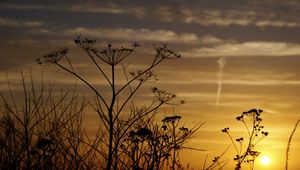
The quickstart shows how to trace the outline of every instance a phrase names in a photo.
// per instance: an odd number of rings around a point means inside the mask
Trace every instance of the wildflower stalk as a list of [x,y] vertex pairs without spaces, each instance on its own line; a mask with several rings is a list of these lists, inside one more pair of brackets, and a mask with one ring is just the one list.
[[[106,164],[104,168],[108,170],[113,169],[123,169],[126,167],[126,163],[121,160],[127,159],[123,157],[124,153],[120,148],[122,144],[122,139],[124,139],[130,130],[133,129],[137,121],[144,121],[149,124],[150,124],[149,120],[152,120],[158,109],[160,107],[164,104],[174,104],[170,101],[176,98],[174,94],[166,92],[155,87],[152,91],[154,95],[154,98],[150,106],[140,110],[135,110],[133,102],[133,97],[144,83],[145,82],[154,78],[153,70],[161,63],[166,60],[179,58],[180,56],[168,48],[166,44],[161,44],[161,46],[155,47],[156,53],[150,65],[140,71],[128,73],[132,78],[128,78],[125,68],[121,63],[132,54],[139,45],[136,43],[129,47],[114,48],[110,43],[106,48],[102,49],[96,48],[96,40],[83,39],[79,36],[74,41],[87,55],[88,59],[92,61],[99,73],[100,77],[103,77],[111,91],[110,97],[104,96],[103,91],[99,90],[87,79],[79,74],[77,70],[75,70],[70,59],[67,57],[68,49],[62,48],[55,52],[50,53],[42,57],[37,59],[37,62],[42,65],[55,64],[60,68],[74,76],[90,88],[95,95],[95,100],[96,104],[91,103],[92,107],[97,113],[103,126],[101,130],[106,138],[102,139],[96,139],[100,142],[99,146],[103,147],[103,152],[107,152],[100,155],[105,160]],[[116,83],[117,67],[121,64],[125,75],[126,82],[120,85]],[[131,113],[126,114],[122,114],[131,101]],[[103,64],[108,65],[111,70],[105,70]],[[67,65],[66,66],[62,60],[66,60]],[[137,81],[139,83],[133,83]],[[94,145],[92,145],[94,150]]]
[[[268,133],[268,132],[261,130],[265,127],[261,125],[261,123],[262,119],[260,118],[261,114],[263,111],[259,109],[252,109],[247,112],[243,112],[241,115],[236,117],[236,120],[243,123],[246,128],[248,135],[248,141],[245,146],[247,146],[245,150],[243,150],[243,142],[245,142],[244,138],[242,137],[238,138],[234,141],[232,137],[229,133],[229,127],[222,129],[222,132],[227,134],[235,148],[237,154],[235,158],[233,159],[236,161],[236,165],[235,170],[240,170],[242,166],[242,163],[247,163],[250,165],[250,169],[254,169],[254,162],[257,157],[260,153],[261,152],[256,151],[255,148],[256,144],[269,134]],[[250,132],[250,130],[245,120],[246,118],[250,120],[252,128]],[[240,149],[237,148],[236,143],[237,141],[240,145]]]

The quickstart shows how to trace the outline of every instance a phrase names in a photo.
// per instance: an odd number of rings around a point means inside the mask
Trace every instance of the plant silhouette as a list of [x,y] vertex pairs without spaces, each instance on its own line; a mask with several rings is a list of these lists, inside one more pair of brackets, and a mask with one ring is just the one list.
[[[127,47],[122,46],[116,49],[111,43],[104,48],[97,48],[96,40],[84,39],[79,36],[73,41],[85,54],[85,59],[89,60],[98,74],[96,78],[106,83],[103,88],[98,87],[73,61],[69,54],[69,49],[64,47],[41,57],[36,60],[40,65],[54,65],[63,70],[82,82],[92,93],[92,98],[79,99],[75,90],[66,90],[59,96],[54,96],[54,86],[47,87],[42,83],[37,87],[31,76],[28,81],[21,72],[21,87],[23,96],[21,100],[16,100],[16,94],[14,94],[8,81],[8,92],[0,92],[1,101],[0,134],[0,169],[105,169],[109,170],[128,169],[139,170],[184,169],[180,159],[180,152],[184,149],[193,149],[199,151],[204,151],[199,149],[188,147],[187,142],[193,137],[195,133],[204,123],[199,123],[192,127],[187,127],[180,113],[167,114],[162,120],[158,120],[158,114],[163,106],[173,108],[185,103],[177,99],[176,94],[166,91],[154,86],[148,91],[152,92],[153,97],[142,106],[137,105],[135,99],[140,97],[138,93],[146,82],[156,81],[155,69],[164,61],[176,59],[182,57],[172,50],[165,44],[154,46],[155,54],[149,64],[144,69],[132,71],[123,63],[140,47],[136,42]],[[244,164],[248,164],[254,170],[254,163],[260,152],[256,149],[257,144],[269,134],[263,128],[261,115],[263,111],[259,109],[252,109],[236,117],[237,121],[243,124],[246,130],[246,136],[233,137],[228,126],[220,131],[227,134],[237,154],[233,158],[236,164],[235,169],[240,170]],[[83,116],[86,110],[90,112],[91,108],[98,117],[98,128],[95,136],[91,136],[83,125]],[[229,147],[224,152],[212,159],[211,164],[206,166],[207,156],[204,161],[203,170],[222,169],[228,162],[221,160]],[[286,154],[286,170],[288,166],[288,153],[291,140],[299,122],[298,121],[290,137]]]
[[[235,170],[239,170],[242,168],[242,164],[244,163],[248,163],[250,167],[250,169],[253,169],[255,160],[261,152],[257,151],[255,147],[259,141],[266,137],[269,133],[265,131],[263,131],[264,127],[261,124],[262,121],[261,114],[263,111],[259,109],[251,109],[250,111],[244,112],[239,116],[236,117],[236,120],[242,123],[245,127],[247,131],[247,138],[243,137],[240,137],[235,139],[230,135],[229,131],[229,127],[222,129],[222,132],[227,134],[229,137],[234,147],[236,152],[236,156],[234,158],[235,163],[236,161],[236,165]],[[245,149],[243,149],[243,146],[246,146]]]
[[[79,169],[86,168],[86,164],[90,158],[91,155],[84,151],[79,149],[82,143],[72,139],[81,139],[83,134],[80,122],[82,121],[82,110],[86,107],[86,103],[79,100],[75,92],[69,91],[65,91],[59,96],[53,96],[54,87],[51,84],[47,89],[42,82],[38,89],[31,76],[28,83],[21,72],[21,86],[23,90],[23,96],[21,100],[16,98],[18,95],[12,91],[9,81],[8,84],[8,91],[0,93],[1,98],[0,119],[0,169]],[[75,155],[86,154],[86,157],[79,157]]]
[[[152,72],[158,65],[167,60],[179,59],[181,56],[170,49],[163,43],[158,46],[154,46],[156,53],[152,59],[151,64],[142,70],[128,72],[123,62],[140,46],[135,42],[131,46],[125,47],[115,48],[112,44],[108,44],[106,48],[102,49],[97,48],[96,40],[83,39],[79,35],[74,41],[85,53],[87,57],[99,72],[99,78],[106,81],[108,87],[110,92],[109,96],[105,95],[104,91],[92,84],[92,81],[83,76],[82,71],[77,70],[68,54],[68,48],[62,48],[37,59],[37,62],[42,65],[53,64],[77,78],[89,88],[94,94],[94,102],[89,101],[90,105],[98,115],[100,119],[99,137],[98,135],[93,142],[84,142],[98,153],[97,158],[103,169],[122,169],[130,167],[133,169],[153,169],[170,168],[174,169],[180,165],[178,155],[179,150],[184,148],[183,145],[191,136],[196,130],[200,128],[201,124],[197,125],[190,130],[184,127],[179,130],[177,123],[180,117],[168,117],[163,120],[164,124],[161,127],[154,123],[156,115],[163,105],[173,105],[183,104],[183,101],[177,101],[175,94],[167,92],[156,87],[151,88],[154,97],[149,105],[139,107],[135,106],[134,97],[145,82],[156,79],[156,75]],[[162,127],[168,126],[164,131],[173,134],[163,134]],[[118,78],[122,76],[127,82],[121,82]],[[122,69],[122,73],[117,71]],[[172,122],[167,120],[172,118]],[[151,160],[146,162],[147,158]]]

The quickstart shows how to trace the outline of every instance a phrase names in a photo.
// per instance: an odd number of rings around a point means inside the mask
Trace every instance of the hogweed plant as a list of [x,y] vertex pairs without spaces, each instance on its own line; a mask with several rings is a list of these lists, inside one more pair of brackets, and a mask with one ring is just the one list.
[[[95,142],[98,146],[91,145],[91,147],[97,151],[101,160],[102,168],[108,170],[129,168],[122,160],[121,156],[123,152],[121,148],[122,144],[121,142],[133,128],[139,127],[136,122],[140,121],[146,123],[150,126],[149,118],[154,117],[161,106],[171,103],[177,96],[157,88],[153,88],[154,98],[150,104],[140,109],[134,105],[134,97],[145,82],[152,80],[156,80],[156,76],[153,72],[163,61],[176,59],[182,56],[167,47],[166,43],[158,46],[154,46],[155,53],[150,64],[143,69],[133,72],[128,70],[124,63],[135,51],[139,46],[136,42],[127,47],[123,46],[116,48],[109,43],[106,48],[98,48],[96,40],[82,39],[79,35],[73,42],[84,51],[86,59],[93,64],[88,65],[98,71],[97,79],[105,82],[105,88],[99,88],[98,85],[94,84],[95,76],[93,80],[89,79],[85,70],[80,70],[72,61],[72,57],[69,57],[69,48],[62,48],[57,51],[52,52],[37,59],[37,62],[41,65],[45,65],[52,64],[67,72],[79,80],[89,88],[94,94],[94,101],[89,101],[90,105],[99,116],[101,128],[98,131],[102,134],[97,137]],[[135,129],[137,132],[139,129]]]
[[235,138],[235,140],[229,132],[229,127],[222,129],[222,132],[227,134],[231,141],[235,149],[236,153],[234,160],[236,164],[235,170],[240,170],[242,166],[243,162],[249,164],[251,170],[252,169],[254,168],[254,163],[256,158],[259,156],[260,152],[256,150],[256,146],[262,139],[266,137],[269,133],[263,130],[265,126],[261,125],[262,120],[261,115],[263,111],[259,109],[251,109],[250,111],[244,112],[240,115],[236,117],[236,120],[242,123],[245,127],[247,131],[247,137],[243,137]]

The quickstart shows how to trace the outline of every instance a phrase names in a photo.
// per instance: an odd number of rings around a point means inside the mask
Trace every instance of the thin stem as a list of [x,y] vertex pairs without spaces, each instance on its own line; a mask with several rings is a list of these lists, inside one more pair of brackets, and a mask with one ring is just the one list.
[[142,84],[142,83],[141,81],[138,85],[131,93],[127,98],[118,111],[115,118],[113,122],[117,121],[116,120],[119,116],[119,115],[128,102],[136,92]]
[[298,125],[300,122],[300,120],[298,120],[295,125],[289,138],[286,151],[286,155],[285,166],[285,170],[288,170],[288,166],[289,154],[291,142],[294,134],[296,130]]
[[250,131],[245,121],[244,120],[243,118],[242,121],[247,130],[249,137],[250,135]]
[[88,55],[96,66],[103,76],[104,76],[108,83],[112,86],[112,84],[108,77],[107,76],[96,61],[90,52],[86,50],[86,51]]
[[92,89],[92,92],[93,90],[95,94],[96,92],[96,94],[101,100],[105,105],[107,109],[109,109],[107,104],[102,96],[95,88],[96,87],[94,87],[84,79],[80,76],[74,72],[73,72],[70,70],[66,68],[57,62],[54,63],[59,66],[59,67],[73,75],[79,79],[87,85],[88,85],[88,87]]
[[[109,122],[109,144],[108,153],[107,168],[105,169],[110,170],[112,165],[113,159],[112,161],[113,151],[113,140],[114,130],[114,126],[113,119],[114,121],[113,114],[113,109],[115,101],[116,96],[115,89],[115,70],[114,65],[111,66],[112,76],[112,98],[110,107],[108,108]],[[117,159],[116,157],[115,159]]]
[[239,153],[239,152],[236,146],[236,144],[235,144],[233,139],[229,133],[226,134],[229,136],[229,137],[238,155]]
[[165,59],[163,58],[162,57],[159,61],[153,64],[149,67],[143,71],[135,77],[129,81],[117,91],[116,95],[117,95],[128,86],[134,81],[142,75],[147,72],[154,68],[154,67],[160,63]]

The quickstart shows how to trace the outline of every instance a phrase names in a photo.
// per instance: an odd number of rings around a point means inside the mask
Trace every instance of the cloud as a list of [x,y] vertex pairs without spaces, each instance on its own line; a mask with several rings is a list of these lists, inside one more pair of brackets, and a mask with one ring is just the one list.
[[48,27],[48,28],[43,27],[41,28],[37,28],[26,31],[31,34],[44,35],[59,36],[63,39],[72,37],[73,39],[76,35],[80,34],[86,37],[90,37],[94,38],[98,40],[108,40],[131,41],[140,41],[138,42],[145,41],[156,42],[179,43],[182,45],[213,45],[222,44],[226,42],[233,42],[233,40],[227,40],[219,38],[209,34],[205,34],[200,36],[193,32],[177,32],[172,30],[162,29],[155,29],[155,30],[144,28],[139,28],[135,29],[129,28],[109,28],[97,27],[93,28],[89,27],[78,27],[60,30],[55,30],[55,28]]
[[25,4],[18,4],[4,3],[0,3],[0,9],[17,10],[44,10],[62,11],[81,12],[98,13],[119,14],[130,14],[134,15],[138,18],[140,18],[144,16],[144,12],[145,7],[135,6],[133,9],[132,6],[121,6],[114,3],[101,3],[81,2],[83,3],[71,4],[73,5],[65,4],[46,4],[48,5],[40,4],[29,4],[31,5]]
[[300,55],[300,44],[294,44],[282,42],[260,42],[250,41],[252,42],[236,43],[226,43],[218,45],[211,47],[205,47],[197,48],[188,51],[182,52],[183,55],[189,57],[221,57],[219,56],[226,57],[241,57],[248,56],[246,57],[253,56],[270,56],[274,57]]
[[109,2],[111,3],[80,3],[69,6],[68,6],[66,10],[74,12],[83,12],[96,13],[100,13],[115,14],[120,15],[127,14],[132,15],[139,19],[147,17],[146,16],[146,8],[141,6],[133,5],[135,6],[125,5],[120,5],[113,3]]
[[[292,10],[288,13],[282,13],[277,11],[279,7],[274,5],[267,10],[263,8],[256,8],[260,6],[252,6],[248,7],[248,5],[240,6],[237,7],[233,5],[232,6],[228,5],[221,8],[217,6],[209,7],[205,7],[205,4],[200,4],[193,6],[178,7],[163,5],[156,7],[146,7],[140,6],[137,8],[142,8],[143,14],[143,18],[149,18],[158,20],[166,22],[178,22],[191,24],[192,23],[197,24],[203,26],[216,26],[221,27],[236,26],[240,26],[244,27],[249,26],[253,26],[262,28],[265,27],[279,27],[277,28],[285,27],[289,28],[294,27],[300,27],[299,15],[296,12],[300,9],[294,8],[290,8],[293,6],[287,3],[283,5],[290,5],[286,7]],[[138,13],[130,12],[126,12],[136,17]],[[130,9],[125,11],[131,11]]]
[[295,22],[278,21],[277,21],[263,20],[261,21],[257,21],[255,24],[256,26],[261,27],[271,26],[274,27],[299,27],[300,25],[299,23]]
[[95,28],[77,27],[79,28],[69,29],[71,30],[66,30],[67,34],[72,35],[78,34],[80,33],[85,36],[88,36],[96,38],[101,38],[115,40],[136,41],[157,41],[174,42],[191,43],[195,43],[199,41],[199,37],[196,34],[192,33],[178,33],[174,32],[174,31],[161,29],[161,30],[140,29],[118,28],[109,29],[101,28]]
[[119,6],[111,3],[106,5],[101,5],[93,3],[79,3],[81,4],[76,4],[69,6],[68,10],[76,12],[86,12],[101,13],[105,13],[120,14],[124,14],[125,12],[126,11]]
[[[208,92],[181,92],[175,94],[178,95],[180,97],[190,100],[200,99],[204,99],[208,100],[213,101],[215,100],[216,96],[215,92],[208,93]],[[224,96],[221,97],[232,99],[241,99],[245,100],[250,99],[261,97],[267,97],[263,95],[254,94],[238,93],[224,93]]]
[[38,27],[44,25],[43,22],[37,21],[30,21],[18,20],[7,18],[0,17],[0,24],[1,26],[14,27]]
[[181,8],[182,18],[182,22],[187,23],[194,23],[205,26],[219,26],[223,27],[235,25],[240,26],[245,26],[268,27],[299,27],[300,23],[297,18],[294,18],[294,16],[282,15],[278,16],[278,14],[276,15],[275,11],[263,12],[265,11],[256,11],[249,9],[201,9]]
[[0,3],[0,7],[1,9],[16,10],[44,10],[49,9],[53,10],[57,10],[60,9],[53,6],[47,6],[39,4],[29,4],[31,5],[25,4],[18,4],[4,3]]
[[174,21],[174,17],[173,13],[174,14],[171,7],[169,6],[159,6],[156,11],[159,16],[158,18],[161,20],[168,22],[172,22]]
[[[250,86],[296,86],[300,85],[300,79],[293,74],[289,73],[284,73],[280,71],[269,71],[263,70],[259,71],[255,71],[255,64],[253,67],[254,71],[246,73],[245,72],[241,72],[237,70],[237,72],[228,72],[224,71],[223,84],[224,85]],[[217,78],[217,64],[215,72],[187,71],[175,72],[171,70],[169,71],[160,71],[159,76],[160,80],[158,81],[163,84],[175,84],[179,86],[182,85],[197,85],[202,84],[213,85],[217,88],[218,79]],[[168,79],[167,77],[172,77],[172,79]]]
[[216,44],[225,43],[226,41],[230,42],[228,41],[233,41],[231,40],[224,40],[214,36],[210,35],[204,35],[200,37],[201,44],[209,45]]
[[289,86],[293,85],[297,86],[300,85],[300,80],[272,80],[268,79],[270,80],[259,80],[255,81],[251,80],[224,80],[223,83],[224,84],[240,85],[244,85],[259,86],[284,86],[289,85]]
[[[240,85],[253,86],[296,86],[300,85],[300,80],[274,80],[270,79],[266,80],[250,80],[240,79],[242,80],[236,79],[227,79],[229,80],[224,80],[223,83],[225,85],[237,85],[242,86]],[[205,80],[191,81],[190,82],[186,81],[184,83],[180,82],[174,82],[172,83],[185,84],[189,84],[193,83],[202,84],[215,84],[217,83],[216,80],[208,79]],[[169,83],[171,83],[170,81]]]
[[[224,4],[220,6],[213,1],[209,3],[207,3],[200,1],[198,3],[191,5],[172,5],[163,3],[150,5],[141,5],[129,1],[129,2],[125,4],[108,2],[84,2],[72,4],[29,4],[0,3],[0,9],[27,10],[52,10],[78,12],[103,13],[121,15],[127,14],[139,19],[152,19],[167,22],[172,22],[193,23],[204,26],[213,26],[226,27],[234,25],[241,26],[272,27],[300,27],[298,3],[289,1],[278,1],[275,3],[272,1],[264,1],[242,2],[238,5],[231,3]],[[289,12],[282,12],[286,9],[290,9]]]

